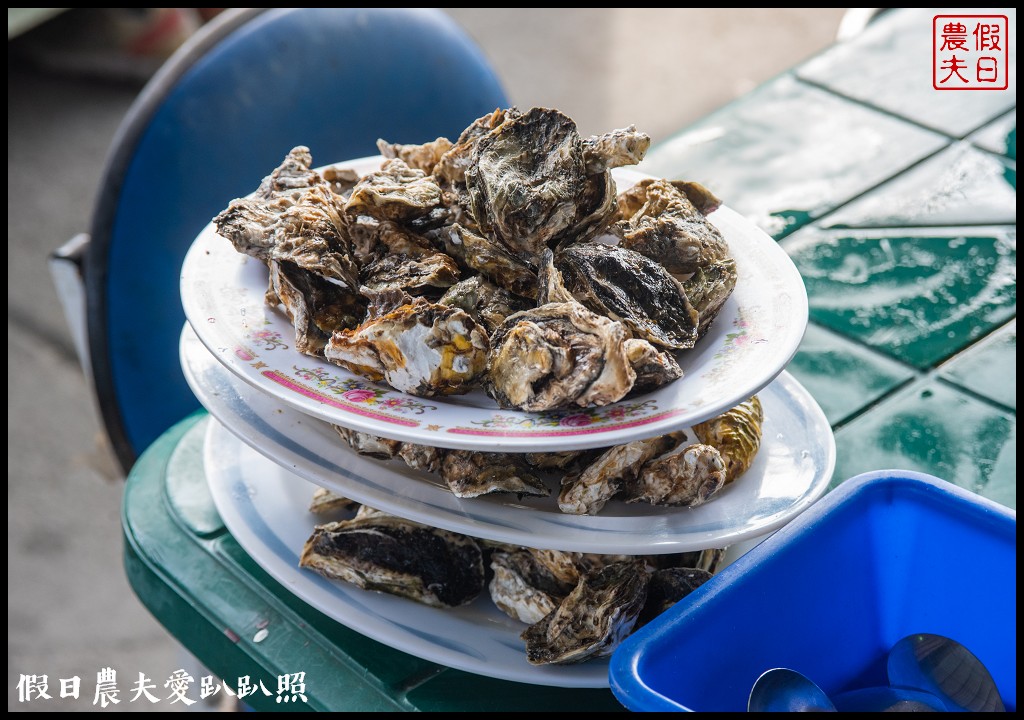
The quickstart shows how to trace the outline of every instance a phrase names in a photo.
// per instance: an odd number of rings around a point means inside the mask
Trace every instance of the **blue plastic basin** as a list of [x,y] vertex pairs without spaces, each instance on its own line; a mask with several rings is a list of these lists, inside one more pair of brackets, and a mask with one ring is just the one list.
[[830,694],[887,683],[884,659],[892,644],[913,632],[945,635],[967,646],[990,669],[1008,710],[1016,710],[1016,629],[1015,512],[926,474],[892,470],[863,474],[849,480],[667,612],[629,637],[611,658],[610,683],[615,696],[630,710],[743,711],[755,679],[771,667],[786,667],[802,672]]

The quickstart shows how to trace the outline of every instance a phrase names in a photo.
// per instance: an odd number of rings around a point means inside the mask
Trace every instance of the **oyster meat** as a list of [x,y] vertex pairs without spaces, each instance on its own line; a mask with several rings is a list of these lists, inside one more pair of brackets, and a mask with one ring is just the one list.
[[704,188],[694,183],[673,183],[666,180],[644,179],[618,197],[618,215],[620,219],[612,225],[612,231],[621,238],[621,245],[656,260],[672,273],[692,273],[700,267],[725,260],[729,255],[727,242],[718,229],[708,221],[703,212],[691,200],[688,194],[693,194],[704,207],[717,207],[715,198]]
[[612,447],[601,455],[580,474],[563,477],[559,500],[559,508],[564,514],[593,515],[598,513],[610,499],[634,480],[641,469],[648,461],[673,449],[686,438],[685,432],[679,431],[669,434]]
[[324,351],[327,359],[374,381],[385,379],[393,387],[403,392],[426,397],[466,392],[486,368],[488,345],[486,332],[464,311],[418,299],[413,303],[404,305],[393,311],[372,319],[352,330],[342,330],[334,334]]
[[526,643],[527,659],[532,664],[569,664],[610,655],[632,631],[646,598],[648,574],[643,561],[634,560],[609,564],[592,573],[583,576],[578,584],[556,609],[521,633]]
[[457,607],[471,602],[484,588],[484,573],[481,549],[474,540],[466,536],[430,527],[371,510],[365,514],[361,511],[354,519],[317,526],[306,543],[300,558],[300,566],[311,569],[329,578],[351,582],[364,589],[380,591],[409,598],[433,607]]
[[757,395],[712,419],[694,426],[693,431],[702,443],[715,447],[719,452],[725,465],[725,483],[731,482],[748,469],[759,449],[762,435],[763,409]]
[[634,337],[642,338],[660,347],[674,349],[691,348],[696,341],[699,317],[687,298],[679,282],[658,263],[643,255],[626,248],[598,243],[581,243],[568,246],[559,251],[556,262],[566,286],[576,299],[594,312],[622,322],[630,329]]
[[445,455],[441,464],[440,474],[454,495],[461,498],[469,498],[496,492],[504,492],[525,495],[545,496],[550,494],[549,490],[539,478],[515,455],[504,453],[478,452],[457,450],[450,450]]
[[643,501],[658,505],[695,507],[707,501],[724,486],[726,474],[724,462],[717,449],[708,445],[696,444],[686,448],[683,452],[652,461],[643,467],[637,477],[625,485],[624,495],[627,502],[638,502]]

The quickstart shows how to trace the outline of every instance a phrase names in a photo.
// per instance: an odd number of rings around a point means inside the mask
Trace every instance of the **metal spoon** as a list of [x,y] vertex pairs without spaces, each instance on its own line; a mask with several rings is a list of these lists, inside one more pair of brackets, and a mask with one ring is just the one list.
[[835,708],[840,712],[946,712],[946,706],[941,699],[928,693],[908,688],[872,687],[839,694],[834,699]]
[[926,691],[942,700],[949,711],[1006,712],[992,676],[982,662],[960,643],[942,636],[929,634],[914,634],[904,638],[894,645],[888,656],[887,668],[890,685]]
[[776,668],[767,671],[760,676],[752,687],[748,701],[748,712],[835,712],[836,708],[822,689],[799,672],[785,668]]

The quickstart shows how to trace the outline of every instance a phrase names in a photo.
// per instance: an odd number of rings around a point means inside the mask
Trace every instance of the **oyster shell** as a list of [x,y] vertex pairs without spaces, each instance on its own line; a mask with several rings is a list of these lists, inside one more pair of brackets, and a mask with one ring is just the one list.
[[523,459],[528,465],[539,470],[569,470],[588,464],[601,453],[603,449],[585,450],[554,452],[539,452],[523,453]]
[[316,514],[325,514],[338,511],[351,510],[357,508],[359,503],[339,495],[325,488],[319,487],[314,491],[309,508],[310,512]]
[[687,437],[684,432],[678,431],[666,435],[650,438],[612,447],[603,453],[580,474],[563,477],[559,500],[559,508],[563,513],[580,515],[584,514],[593,515],[598,513],[610,499],[634,480],[641,469],[648,461],[673,449]]
[[338,434],[353,450],[359,454],[383,460],[389,460],[396,456],[402,446],[401,442],[353,430],[332,424],[331,426]]
[[420,170],[410,167],[398,158],[385,161],[380,171],[365,175],[354,188],[345,206],[347,212],[354,215],[364,214],[383,220],[408,220],[427,215],[441,204],[441,190],[435,179]]
[[473,276],[454,285],[448,289],[437,303],[462,309],[491,333],[511,314],[528,309],[529,303],[525,300],[494,284],[480,276]]
[[473,153],[479,140],[507,120],[517,118],[522,114],[514,108],[506,109],[498,109],[477,119],[461,133],[454,146],[441,157],[432,172],[447,183],[464,183],[466,170],[472,162]]
[[295,330],[295,347],[299,352],[317,356],[322,355],[325,347],[335,331],[357,326],[365,311],[367,301],[354,292],[342,289],[320,276],[288,262],[270,261],[269,266],[270,288],[267,294],[267,302],[271,305],[282,304]]
[[438,230],[434,235],[442,245],[445,251],[466,267],[479,273],[501,287],[519,296],[530,298],[535,298],[537,294],[537,275],[531,268],[500,245],[456,223]]
[[627,483],[624,489],[624,497],[627,502],[638,502],[643,501],[658,505],[694,507],[703,504],[724,486],[726,474],[724,461],[718,451],[709,445],[695,444],[678,453],[650,462],[642,468],[635,480]]
[[586,172],[591,175],[602,173],[613,168],[637,164],[642,160],[651,143],[650,137],[646,134],[638,131],[635,125],[631,125],[626,128],[616,130],[600,135],[588,137],[582,141]]
[[528,260],[539,257],[549,241],[566,231],[575,221],[580,197],[585,187],[583,148],[575,123],[557,110],[534,108],[520,116],[508,119],[478,140],[465,174],[472,216],[483,231],[494,236],[519,256]]
[[334,334],[324,351],[327,359],[374,381],[386,378],[391,386],[403,392],[426,397],[466,392],[486,368],[488,345],[487,335],[468,314],[459,309],[433,304],[419,298],[413,303],[402,306],[391,312],[372,319],[352,330],[342,330]]
[[481,550],[474,540],[466,536],[430,527],[371,510],[351,520],[317,526],[306,543],[300,558],[300,566],[311,569],[329,578],[351,582],[364,589],[380,591],[409,598],[433,607],[457,607],[471,602],[484,587],[484,573]]
[[706,571],[712,574],[716,573],[725,557],[726,548],[710,548],[699,551],[684,552],[674,555],[666,555],[658,556],[661,561],[658,566],[661,569],[675,567],[692,568]]
[[567,246],[559,251],[556,261],[565,285],[574,297],[594,312],[622,322],[637,336],[663,348],[682,349],[693,347],[696,340],[699,318],[682,289],[680,283],[655,261],[629,249],[597,243],[583,243]]
[[446,453],[441,464],[440,473],[454,495],[461,498],[469,498],[496,492],[503,492],[524,495],[546,496],[551,493],[540,479],[529,470],[518,456],[505,453],[477,452],[457,450],[451,450]]
[[538,622],[526,629],[521,636],[526,642],[527,659],[532,664],[569,664],[610,655],[632,630],[646,598],[648,574],[642,561],[615,562],[581,578],[580,582],[558,607]]
[[660,262],[669,271],[675,273],[692,273],[699,267],[722,261],[729,256],[728,243],[718,230],[693,203],[681,187],[690,190],[705,207],[709,207],[716,198],[697,184],[675,184],[665,180],[644,179],[618,197],[618,213],[620,220],[612,225],[612,231],[621,238],[621,245]]
[[698,268],[688,279],[682,282],[683,289],[691,303],[698,313],[699,320],[697,332],[698,339],[704,335],[735,288],[737,277],[735,262],[730,258],[717,263]]
[[647,598],[636,624],[636,628],[641,627],[649,622],[684,598],[712,577],[711,573],[701,569],[681,567],[657,570],[652,574],[648,585]]
[[692,430],[702,443],[715,447],[719,452],[725,465],[725,483],[730,483],[749,468],[759,449],[762,435],[763,409],[757,395],[712,419],[694,426]]
[[420,170],[429,175],[445,153],[452,149],[453,145],[451,141],[444,137],[439,137],[433,141],[422,144],[394,144],[378,139],[376,144],[381,155],[389,159],[398,158],[405,162],[410,168]]
[[552,612],[575,587],[579,579],[579,573],[574,563],[573,554],[554,551],[541,551],[523,548],[494,552],[491,556],[491,567],[495,574],[489,585],[489,592],[496,606],[512,618],[528,624],[536,623]]
[[442,462],[446,451],[440,448],[411,443],[403,443],[399,449],[398,454],[410,468],[432,473],[440,471]]
[[388,254],[372,262],[363,268],[361,275],[363,286],[372,292],[377,292],[387,289],[400,289],[412,294],[440,293],[458,282],[460,271],[454,260],[443,253],[434,252],[429,254],[414,256]]
[[254,197],[234,200],[214,220],[218,233],[232,242],[236,250],[268,263],[274,260],[290,262],[303,269],[313,272],[342,287],[354,290],[358,285],[358,269],[352,257],[347,234],[347,220],[342,211],[343,200],[331,190],[330,185],[316,172],[310,169],[312,159],[307,148],[300,146],[293,149],[278,168],[263,180]]
[[633,390],[638,393],[653,390],[683,377],[683,372],[674,357],[667,352],[661,351],[645,340],[637,338],[631,338],[625,342],[627,358],[636,375]]
[[578,198],[576,216],[568,228],[555,236],[551,243],[560,247],[573,243],[584,242],[594,238],[606,230],[614,219],[616,210],[616,186],[610,171],[589,176],[585,179],[583,188]]

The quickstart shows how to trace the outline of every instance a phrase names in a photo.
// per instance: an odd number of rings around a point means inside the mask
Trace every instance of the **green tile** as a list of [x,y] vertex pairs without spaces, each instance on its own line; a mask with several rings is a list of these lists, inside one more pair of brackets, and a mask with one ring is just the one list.
[[[796,70],[799,77],[822,85],[843,95],[880,108],[958,138],[962,137],[1014,107],[1016,94],[1015,35],[1009,39],[1009,89],[1001,91],[942,91],[933,89],[932,66],[932,18],[941,11],[922,9],[902,9],[886,13],[857,37],[835,45]],[[1015,27],[1015,10],[971,10],[971,14],[1007,14],[1013,35]]]
[[803,275],[809,298],[811,320],[920,368],[930,368],[1016,315],[1015,227],[928,228],[885,230],[822,230],[812,227],[799,232],[782,243]]
[[869,189],[946,145],[945,138],[783,76],[716,112],[684,132],[657,146],[639,168],[653,175],[701,181],[717,193],[727,205],[743,213],[775,237],[781,237]]
[[520,712],[556,710],[576,712],[594,712],[625,711],[608,689],[570,689],[514,683],[455,671],[449,671],[439,675],[410,691],[407,699],[418,710],[429,712],[445,711],[450,712],[478,711],[483,712]]
[[901,469],[925,472],[997,501],[1011,508],[1016,508],[1016,449],[1015,416],[935,380],[923,380],[901,391],[836,432],[837,464],[832,486],[863,472],[882,469]]
[[1016,406],[1016,320],[1007,325],[950,360],[940,370],[940,375],[949,381],[1015,410]]
[[808,328],[798,352],[787,369],[805,386],[822,408],[831,424],[835,425],[878,399],[915,375],[914,371],[906,366],[812,323]]
[[985,149],[1008,157],[1014,160],[1016,159],[1016,114],[1015,109],[972,134],[968,140],[976,145]]
[[1016,220],[1015,163],[977,149],[966,143],[957,143],[826,217],[821,224],[828,227],[880,227],[990,225],[1014,224]]

